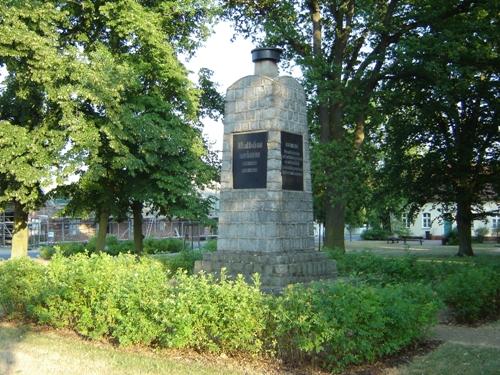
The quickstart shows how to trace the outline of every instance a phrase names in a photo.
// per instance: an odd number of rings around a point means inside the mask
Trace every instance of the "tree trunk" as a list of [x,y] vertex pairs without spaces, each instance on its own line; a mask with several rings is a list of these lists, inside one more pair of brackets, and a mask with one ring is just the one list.
[[331,249],[335,248],[342,251],[345,251],[344,235],[345,219],[345,208],[343,203],[331,204],[327,198],[325,210],[325,239],[324,246]]
[[96,240],[96,251],[97,253],[103,251],[104,251],[106,243],[106,238],[108,226],[108,222],[110,214],[110,212],[108,209],[104,209],[99,212],[99,223],[97,235]]
[[[328,186],[324,201],[325,213],[325,239],[324,246],[330,248],[335,248],[345,252],[344,234],[345,222],[345,202],[332,203],[331,198],[338,195],[334,186]],[[344,130],[342,126],[343,111],[340,102],[327,108],[327,114],[325,114],[326,104],[320,106],[320,118],[321,134],[320,139],[321,143],[329,143],[333,141],[341,141],[344,137]]]
[[14,224],[12,240],[11,257],[12,258],[24,257],[28,256],[28,242],[29,238],[28,225],[28,214],[20,203],[15,202],[14,209]]
[[472,220],[471,207],[470,203],[465,202],[461,201],[462,202],[457,202],[457,225],[458,233],[459,247],[457,255],[460,256],[472,256],[474,255],[471,244],[472,240],[471,235],[471,230]]
[[143,206],[142,202],[135,201],[131,204],[133,215],[133,226],[134,248],[136,255],[141,255],[143,251],[143,231],[142,233],[143,221],[142,212]]

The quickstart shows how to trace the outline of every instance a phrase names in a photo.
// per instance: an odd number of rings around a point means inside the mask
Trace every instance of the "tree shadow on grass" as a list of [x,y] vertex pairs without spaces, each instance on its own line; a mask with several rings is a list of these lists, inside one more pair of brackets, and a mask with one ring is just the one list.
[[30,329],[24,326],[20,327],[16,327],[8,323],[4,323],[0,321],[0,374],[9,375],[13,374],[13,368],[15,364],[16,360],[14,352],[16,345],[23,341]]

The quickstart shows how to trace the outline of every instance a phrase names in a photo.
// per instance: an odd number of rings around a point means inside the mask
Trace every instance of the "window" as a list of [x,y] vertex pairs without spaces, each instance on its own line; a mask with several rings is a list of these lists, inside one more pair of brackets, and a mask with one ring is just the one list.
[[422,227],[425,228],[431,228],[431,214],[429,213],[423,213],[422,218]]
[[496,216],[498,217],[493,217],[492,220],[492,228],[494,229],[498,229],[496,230],[500,229],[500,217]]
[[410,228],[410,224],[411,224],[408,213],[403,213],[402,216],[402,223],[404,228]]

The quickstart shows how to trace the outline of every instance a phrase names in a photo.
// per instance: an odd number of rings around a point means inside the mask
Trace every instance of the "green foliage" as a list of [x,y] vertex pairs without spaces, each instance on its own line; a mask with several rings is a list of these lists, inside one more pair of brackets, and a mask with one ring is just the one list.
[[419,282],[431,286],[442,300],[449,307],[457,322],[476,323],[483,320],[497,317],[500,312],[500,275],[498,267],[491,264],[491,262],[477,264],[464,262],[438,260],[434,261],[420,260],[416,257],[412,256],[386,258],[369,253],[353,254],[343,254],[339,252],[331,251],[332,255],[337,259],[337,266],[340,275],[353,278],[374,285],[389,285],[397,283],[410,283]]
[[458,245],[459,240],[458,239],[458,229],[455,227],[446,235],[445,240],[446,245]]
[[184,272],[176,273],[172,296],[166,302],[165,310],[167,313],[165,319],[166,330],[159,342],[168,347],[188,347],[200,350],[232,352],[242,352],[259,353],[262,349],[262,336],[266,323],[266,313],[267,309],[263,295],[259,288],[259,278],[255,279],[253,285],[246,284],[241,276],[232,281],[222,273],[218,282],[213,277],[204,275],[189,276]]
[[332,256],[337,260],[337,266],[339,273],[344,276],[354,276],[370,283],[380,283],[384,284],[399,283],[424,282],[424,283],[437,284],[450,275],[460,273],[473,265],[467,263],[434,261],[421,261],[417,256],[387,257],[387,258],[373,254],[369,252],[344,254],[332,252]]
[[[96,252],[96,238],[92,237],[87,243],[73,242],[62,243],[50,246],[44,246],[40,248],[40,257],[44,259],[51,259],[56,252],[56,248],[64,256],[70,256],[81,253],[86,253],[91,254]],[[149,238],[144,241],[144,251],[146,254],[169,253],[181,253],[184,249],[184,244],[182,240],[170,238],[162,239],[157,239]],[[104,252],[110,255],[115,255],[134,252],[134,246],[133,241],[127,240],[118,240],[116,236],[106,236],[106,244]]]
[[2,310],[20,317],[32,318],[39,323],[71,329],[86,337],[95,339],[106,338],[115,340],[122,345],[138,344],[177,348],[190,348],[204,351],[232,353],[244,352],[253,354],[274,353],[285,359],[310,358],[335,371],[350,365],[370,361],[395,352],[422,336],[434,319],[438,304],[434,295],[428,288],[420,284],[377,287],[364,284],[355,285],[343,283],[316,283],[309,287],[303,286],[291,287],[280,296],[265,296],[260,290],[259,279],[256,275],[252,284],[246,283],[241,276],[231,280],[222,272],[219,279],[202,274],[190,276],[183,270],[170,277],[159,262],[152,259],[120,254],[114,257],[102,253],[90,255],[78,254],[68,258],[57,253],[47,266],[38,266],[32,260],[10,261],[0,264],[0,298]]
[[500,317],[500,274],[495,270],[485,267],[468,269],[460,273],[452,275],[446,279],[438,288],[439,293],[444,302],[450,307],[455,318],[458,322],[465,323],[473,323],[487,319],[496,318]]
[[[88,154],[87,168],[80,170],[81,178],[74,184],[61,189],[60,193],[70,197],[67,212],[94,212],[105,221],[109,215],[123,218],[132,206],[139,207],[137,211],[142,213],[142,206],[147,206],[156,213],[187,218],[202,218],[208,211],[211,201],[201,197],[200,191],[216,177],[215,159],[206,147],[198,121],[199,109],[199,96],[207,90],[210,75],[206,72],[201,90],[197,89],[188,78],[188,72],[178,58],[179,53],[192,54],[201,41],[208,35],[208,26],[212,20],[216,9],[215,2],[203,0],[189,0],[178,6],[171,2],[149,2],[130,0],[125,3],[106,1],[100,6],[63,6],[72,22],[64,30],[64,39],[69,43],[78,43],[86,56],[96,49],[105,51],[109,59],[109,76],[117,78],[113,86],[122,88],[105,106],[88,108],[88,117],[92,118],[99,138],[94,149]],[[113,70],[125,71],[125,75],[117,75]]]
[[43,259],[45,260],[49,260],[55,255],[56,251],[55,247],[53,246],[41,246],[39,250],[39,256]]
[[70,328],[84,336],[92,338],[111,337],[123,345],[137,343],[150,344],[159,334],[161,327],[158,317],[161,312],[161,305],[167,286],[167,277],[160,264],[146,258],[138,260],[131,255],[119,255],[113,258],[105,254],[86,256],[81,253],[69,258],[56,255],[48,266],[43,282],[44,286],[41,293],[40,302],[34,310],[36,318],[40,323],[60,327]]
[[338,282],[333,284],[316,283],[311,287],[295,287],[287,289],[284,294],[276,299],[273,311],[273,324],[270,328],[278,341],[277,346],[285,358],[314,358],[333,371],[337,372],[349,365],[372,362],[381,357],[395,352],[424,335],[427,330],[435,321],[439,305],[434,294],[428,287],[419,284],[411,285],[388,286],[383,288],[364,285],[355,286],[347,283]]
[[[60,28],[69,21],[53,2],[9,2],[0,3],[0,66],[6,69],[6,76],[1,79],[0,91],[0,207],[14,200],[27,211],[38,208],[47,197],[44,191],[49,185],[59,184],[73,172],[81,159],[83,148],[91,147],[96,135],[90,128],[79,107],[81,101],[98,107],[101,103],[94,95],[94,88],[86,85],[101,72],[97,67],[84,63],[75,47],[62,43],[59,37]],[[112,88],[103,89],[108,93]]]
[[217,250],[217,240],[215,239],[210,239],[212,240],[208,240],[204,246],[204,249],[212,252]]
[[489,229],[486,227],[481,227],[475,230],[475,236],[474,240],[479,243],[483,243],[485,238],[488,234],[489,233]]
[[148,254],[165,253],[176,253],[181,252],[184,248],[184,243],[182,240],[173,238],[159,239],[149,238],[144,239],[144,252]]
[[162,256],[156,259],[160,260],[163,263],[165,267],[173,273],[179,270],[183,270],[191,274],[193,271],[195,261],[203,259],[202,258],[203,251],[197,250],[185,249],[177,254],[171,255]]
[[[498,3],[479,2],[463,8],[464,14],[454,14],[437,28],[431,28],[426,32],[412,32],[402,39],[395,52],[391,74],[400,79],[388,81],[382,96],[383,107],[388,117],[385,140],[388,151],[384,166],[394,186],[401,190],[415,207],[420,207],[429,201],[440,203],[443,213],[455,212],[461,238],[459,245],[459,255],[473,255],[470,232],[473,220],[485,217],[484,202],[497,200],[500,189],[498,176],[500,172],[500,133],[498,129],[498,53],[496,49],[500,41],[497,31],[497,19],[500,8]],[[440,4],[455,4],[456,0]]]
[[386,231],[386,230],[378,228],[369,228],[371,229],[367,229],[361,233],[361,238],[364,240],[385,240],[391,234]]
[[27,318],[32,316],[32,308],[36,305],[40,291],[45,287],[43,283],[44,267],[26,258],[21,258],[4,262],[0,262],[0,316],[5,315],[10,318]]

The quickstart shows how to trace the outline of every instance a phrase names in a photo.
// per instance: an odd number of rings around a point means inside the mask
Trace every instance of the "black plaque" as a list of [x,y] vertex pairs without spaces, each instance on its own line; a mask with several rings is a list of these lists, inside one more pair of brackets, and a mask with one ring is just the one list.
[[281,131],[281,146],[282,166],[281,170],[282,178],[282,188],[285,190],[303,191],[303,139],[302,135],[285,132]]
[[267,180],[267,132],[255,132],[257,133],[234,134],[233,137],[233,189],[266,188]]

